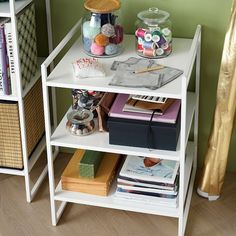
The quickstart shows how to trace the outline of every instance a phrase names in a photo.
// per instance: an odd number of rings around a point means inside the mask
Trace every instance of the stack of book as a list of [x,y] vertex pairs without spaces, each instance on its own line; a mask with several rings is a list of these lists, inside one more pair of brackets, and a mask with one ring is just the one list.
[[171,160],[163,160],[156,158],[148,158],[137,156],[127,156],[125,161],[119,173],[117,181],[117,189],[115,195],[115,199],[120,200],[130,200],[139,202],[155,204],[160,205],[166,205],[170,206],[177,207],[178,191],[178,178],[179,162]]
[[95,178],[86,178],[80,174],[81,169],[79,166],[81,160],[85,154],[85,150],[77,150],[68,164],[63,173],[61,177],[62,188],[63,190],[72,191],[91,194],[95,195],[106,196],[108,195],[110,188],[115,176],[120,157],[120,155],[116,154],[109,153],[105,153],[99,166]]
[[118,94],[110,110],[108,122],[109,130],[109,140],[110,144],[125,145],[130,146],[151,148],[167,150],[176,150],[179,133],[180,123],[180,117],[179,113],[181,104],[181,100],[148,96],[130,96],[126,94]]
[[[21,71],[22,85],[23,89],[30,83],[37,70],[37,52],[36,37],[35,14],[34,3],[31,3],[20,12],[17,16],[17,26],[18,40],[20,64]],[[15,60],[13,50],[14,48],[12,30],[12,25],[9,18],[0,18],[0,95],[5,95],[16,94],[16,83],[15,64]]]

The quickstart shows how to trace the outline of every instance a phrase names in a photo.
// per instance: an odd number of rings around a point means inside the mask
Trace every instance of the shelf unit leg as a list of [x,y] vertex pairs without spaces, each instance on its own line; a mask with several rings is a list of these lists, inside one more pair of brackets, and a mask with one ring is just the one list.
[[18,94],[19,99],[18,102],[19,113],[21,138],[22,152],[23,158],[24,174],[25,180],[26,198],[27,202],[31,202],[31,198],[30,181],[29,173],[28,154],[27,148],[26,133],[25,116],[23,98],[22,83],[22,79],[20,65],[20,59],[18,40],[17,21],[15,11],[15,2],[14,0],[10,0],[9,4],[10,4],[11,25],[12,29],[13,47],[13,52],[15,63],[16,79],[17,77],[16,83]]
[[[45,127],[46,135],[47,158],[48,162],[48,166],[49,186],[50,197],[51,215],[52,225],[56,225],[59,218],[57,216],[55,200],[55,188],[54,169],[54,160],[53,151],[52,147],[50,143],[51,132],[51,126],[50,109],[49,102],[50,102],[49,98],[49,94],[48,87],[45,86],[47,75],[47,68],[48,67],[43,64],[41,66],[42,81],[43,85],[44,106]],[[59,150],[55,149],[55,154],[57,154]]]
[[184,236],[184,218],[182,217],[184,217],[183,213],[179,216],[178,223],[178,236]]

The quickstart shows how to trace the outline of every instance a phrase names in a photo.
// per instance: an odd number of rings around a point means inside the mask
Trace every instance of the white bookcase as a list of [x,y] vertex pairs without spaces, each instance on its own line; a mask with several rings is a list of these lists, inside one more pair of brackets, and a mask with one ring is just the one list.
[[[150,90],[143,88],[130,88],[113,86],[109,86],[108,84],[114,72],[109,69],[114,60],[122,61],[132,56],[137,57],[134,48],[134,35],[126,35],[124,38],[124,52],[120,55],[114,58],[99,59],[104,66],[107,76],[104,78],[97,78],[78,80],[73,75],[72,62],[79,57],[88,57],[83,51],[81,39],[77,40],[49,75],[48,76],[47,69],[54,59],[67,44],[80,28],[81,19],[77,23],[42,64],[41,68],[43,84],[44,102],[44,108],[46,131],[46,137],[50,192],[50,197],[52,224],[56,225],[62,214],[67,202],[97,206],[132,211],[178,218],[179,227],[178,234],[180,236],[184,235],[192,194],[197,162],[198,111],[200,67],[201,26],[197,26],[195,34],[193,39],[186,39],[174,38],[173,43],[173,51],[171,55],[166,58],[158,60],[159,63],[168,66],[172,66],[184,70],[184,74],[168,84],[156,90]],[[51,114],[50,112],[51,104],[49,100],[49,88],[55,88],[82,89],[111,92],[120,93],[167,97],[181,99],[181,127],[177,151],[152,150],[145,148],[137,148],[125,146],[113,145],[109,145],[109,134],[96,132],[93,134],[83,137],[76,137],[68,133],[66,129],[66,114],[59,124],[54,124],[55,129],[51,129]],[[102,151],[107,152],[156,157],[180,161],[179,197],[177,208],[158,206],[150,204],[127,201],[123,203],[119,203],[112,198],[115,190],[115,184],[111,190],[108,197],[102,197],[81,193],[62,190],[60,182],[56,184],[54,177],[53,154],[53,147],[60,147],[77,148]],[[194,67],[196,68],[195,85],[195,92],[188,92],[188,85]],[[189,136],[192,123],[194,131],[194,140],[189,142]],[[57,208],[55,202],[60,201],[61,205]],[[67,109],[71,109],[69,103]]]
[[[47,165],[43,170],[38,177],[34,184],[30,178],[30,173],[35,164],[39,158],[46,145],[45,136],[44,136],[35,148],[29,159],[27,152],[26,129],[25,116],[24,99],[30,90],[41,77],[40,68],[41,63],[43,62],[45,58],[38,58],[38,69],[35,75],[25,87],[26,88],[22,89],[22,81],[21,66],[19,52],[18,34],[17,27],[17,14],[21,12],[24,8],[31,4],[33,0],[21,0],[17,1],[13,0],[10,0],[5,2],[0,2],[0,17],[8,17],[11,23],[13,44],[13,50],[15,69],[16,78],[15,83],[15,89],[11,95],[0,95],[0,100],[10,101],[14,101],[18,103],[19,116],[20,126],[21,144],[23,160],[23,170],[12,169],[8,168],[0,168],[0,174],[6,174],[22,176],[26,179],[25,180],[26,198],[27,202],[31,202],[47,173]],[[49,39],[51,42],[51,38],[49,34]]]

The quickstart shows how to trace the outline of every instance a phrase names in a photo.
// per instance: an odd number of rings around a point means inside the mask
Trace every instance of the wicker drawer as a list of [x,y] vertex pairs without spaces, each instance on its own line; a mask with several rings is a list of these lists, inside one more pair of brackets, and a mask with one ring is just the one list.
[[[0,166],[12,168],[23,169],[23,163],[21,142],[20,125],[18,103],[12,102],[0,101]],[[24,99],[25,118],[26,128],[27,141],[28,157],[32,153],[34,149],[42,137],[44,133],[44,120],[43,109],[42,94],[41,81],[39,80],[33,87],[29,92]]]

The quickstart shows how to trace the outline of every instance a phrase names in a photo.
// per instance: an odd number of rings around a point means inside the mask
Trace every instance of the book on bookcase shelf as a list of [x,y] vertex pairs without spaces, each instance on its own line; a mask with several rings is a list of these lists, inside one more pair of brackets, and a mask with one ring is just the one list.
[[122,184],[118,182],[117,185],[117,187],[122,189],[125,190],[136,191],[153,193],[163,194],[167,195],[176,196],[178,193],[178,191],[172,190],[168,190],[153,188],[141,186],[132,185],[126,184]]
[[175,101],[175,99],[173,99],[167,98],[165,103],[156,103],[140,100],[133,99],[132,96],[130,96],[124,106],[123,111],[126,112],[135,112],[151,114],[155,111],[155,114],[158,115],[163,115],[168,109]]
[[174,184],[178,172],[179,166],[179,161],[160,159],[157,162],[157,163],[149,167],[145,166],[144,159],[145,161],[145,157],[141,156],[136,156],[128,155],[126,158],[124,163],[118,175],[136,179],[141,179],[147,181],[160,182]]
[[119,175],[117,179],[117,183],[131,185],[135,186],[151,188],[158,189],[173,191],[177,191],[178,187],[178,174],[177,176],[174,184],[165,183],[161,182],[157,182],[141,180],[136,178],[131,178]]
[[3,95],[7,95],[11,94],[10,84],[9,71],[9,64],[7,52],[6,43],[5,33],[4,24],[1,24],[0,22],[0,94]]
[[[25,89],[35,75],[37,70],[37,50],[36,35],[35,14],[34,3],[31,3],[20,12],[16,15],[17,21],[17,28],[18,38],[19,54],[20,64],[22,83],[22,88]],[[8,72],[10,80],[9,81],[12,94],[16,94],[16,82],[15,63],[13,51],[14,48],[12,34],[12,25],[9,18],[3,18],[0,20],[0,24],[3,28],[6,41],[6,48],[8,59],[8,66],[9,64]]]
[[167,196],[164,194],[159,194],[145,193],[137,191],[126,190],[119,188],[117,188],[113,198],[116,201],[120,202],[120,201],[124,203],[124,201],[130,201],[140,203],[144,203],[148,205],[159,205],[171,207],[177,207],[178,203],[178,195],[174,196]]
[[[127,112],[123,111],[123,109],[130,95],[126,94],[118,94],[110,110],[109,115],[110,117],[123,118],[139,120],[150,121],[152,114],[147,114],[139,112]],[[181,101],[179,100],[175,100],[173,104],[167,109],[163,115],[159,115],[155,114],[153,116],[152,121],[157,122],[167,123],[171,123],[175,124],[179,113]]]

